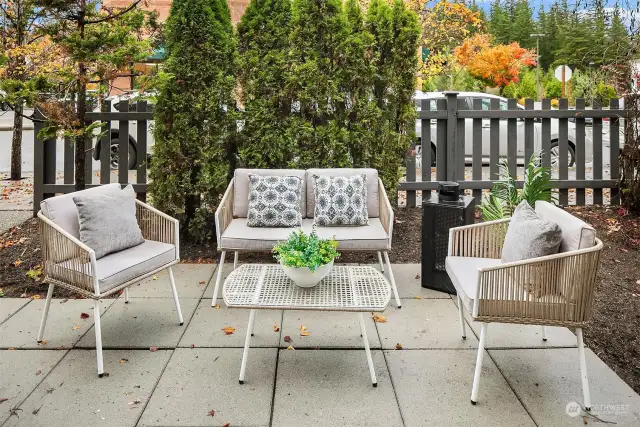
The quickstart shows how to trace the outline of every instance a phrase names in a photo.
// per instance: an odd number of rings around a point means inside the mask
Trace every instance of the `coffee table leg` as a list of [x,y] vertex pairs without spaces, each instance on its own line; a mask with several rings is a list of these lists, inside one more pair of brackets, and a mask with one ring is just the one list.
[[377,388],[377,381],[374,367],[371,354],[367,335],[366,331],[365,324],[362,312],[360,312],[359,317],[361,332],[363,339],[369,368],[372,382],[373,386]]
[[255,317],[255,310],[251,309],[248,323],[247,332],[241,365],[240,375],[239,379],[239,383],[243,385],[245,378],[246,367],[249,349],[251,337],[253,332],[253,328]]

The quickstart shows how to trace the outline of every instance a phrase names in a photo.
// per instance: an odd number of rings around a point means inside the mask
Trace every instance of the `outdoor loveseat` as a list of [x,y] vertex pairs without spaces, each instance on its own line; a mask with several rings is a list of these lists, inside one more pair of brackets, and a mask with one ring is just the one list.
[[[376,169],[312,169],[306,170],[284,169],[236,169],[232,179],[215,214],[218,248],[221,252],[219,267],[224,264],[226,252],[234,251],[234,270],[237,264],[239,252],[271,251],[277,242],[286,240],[293,231],[301,227],[306,233],[311,233],[314,222],[315,201],[312,177],[316,175],[321,176],[349,176],[366,174],[367,191],[368,225],[360,226],[328,227],[315,227],[319,238],[334,238],[339,241],[338,251],[366,251],[377,252],[381,269],[384,273],[383,256],[398,309],[402,306],[396,287],[388,255],[391,248],[394,214],[383,185]],[[303,215],[302,226],[297,228],[249,227],[247,223],[249,200],[249,174],[267,176],[296,176],[302,179],[302,196],[300,202]],[[223,274],[222,268],[218,268],[213,294],[212,306],[215,306]]]

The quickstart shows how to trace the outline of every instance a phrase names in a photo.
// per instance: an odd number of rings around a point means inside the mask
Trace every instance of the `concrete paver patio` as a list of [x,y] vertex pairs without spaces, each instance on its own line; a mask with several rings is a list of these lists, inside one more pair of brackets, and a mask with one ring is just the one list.
[[[43,346],[35,342],[44,300],[0,299],[0,426],[223,426],[295,426],[318,425],[379,426],[584,426],[585,418],[568,416],[567,405],[582,400],[575,335],[566,328],[549,328],[547,343],[542,342],[539,328],[510,325],[490,325],[477,406],[469,403],[477,345],[478,326],[470,324],[467,340],[460,339],[455,297],[420,288],[420,264],[394,265],[394,272],[404,307],[399,311],[392,302],[385,312],[387,323],[366,322],[379,387],[371,386],[357,318],[353,313],[258,311],[244,386],[237,383],[249,311],[227,309],[221,299],[219,308],[211,307],[211,287],[216,265],[182,264],[174,268],[185,324],[179,327],[166,273],[130,289],[131,302],[125,305],[123,298],[103,302],[102,323],[106,378],[96,377],[92,301],[84,300],[53,300]],[[640,397],[592,352],[586,352],[595,416],[622,426],[640,426]],[[230,336],[221,330],[228,325],[236,329]],[[310,336],[300,336],[300,325],[305,325]],[[81,320],[81,312],[91,316]]]

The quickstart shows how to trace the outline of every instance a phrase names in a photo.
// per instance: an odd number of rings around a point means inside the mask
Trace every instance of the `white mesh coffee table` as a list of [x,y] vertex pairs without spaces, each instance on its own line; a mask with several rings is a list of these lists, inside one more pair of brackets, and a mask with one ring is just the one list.
[[302,288],[290,281],[279,264],[245,264],[233,271],[226,279],[223,286],[223,298],[227,307],[251,309],[250,313],[239,379],[241,385],[244,381],[248,354],[255,318],[255,309],[336,311],[357,312],[359,316],[360,327],[373,386],[377,386],[377,382],[362,312],[380,312],[385,310],[390,300],[391,294],[390,285],[381,273],[369,266],[334,266],[330,274],[320,283],[312,288]]

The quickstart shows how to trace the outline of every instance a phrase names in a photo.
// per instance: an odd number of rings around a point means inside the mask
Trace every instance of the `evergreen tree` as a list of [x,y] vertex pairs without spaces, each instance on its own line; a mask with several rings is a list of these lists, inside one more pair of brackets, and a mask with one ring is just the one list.
[[291,149],[293,144],[289,131],[291,108],[290,96],[285,89],[289,71],[288,49],[289,45],[291,14],[291,2],[287,0],[252,0],[238,25],[238,77],[242,92],[245,111],[243,129],[240,136],[238,153],[242,166],[260,168],[285,168],[291,165],[295,152]]
[[535,46],[535,40],[530,35],[533,31],[535,27],[531,9],[528,0],[518,0],[514,5],[511,30],[511,41],[517,41],[521,47],[527,48],[531,48]]
[[151,181],[150,190],[155,206],[179,218],[191,237],[200,240],[211,237],[209,224],[210,218],[227,184],[235,154],[230,144],[230,138],[235,129],[233,91],[235,86],[234,69],[236,48],[227,0],[174,0],[166,23],[165,42],[167,57],[164,67],[155,113],[155,148],[151,171]]
[[379,116],[375,123],[375,142],[371,151],[377,154],[371,160],[372,166],[378,169],[387,190],[393,195],[400,178],[400,166],[408,148],[415,137],[415,108],[412,98],[415,85],[415,77],[417,70],[417,58],[416,53],[420,31],[415,13],[409,11],[401,0],[395,0],[391,7],[383,0],[372,0],[367,13],[366,26],[374,38],[374,63],[376,70],[374,81],[374,96]]
[[511,29],[512,23],[509,14],[502,6],[500,0],[495,0],[491,5],[490,10],[488,28],[490,34],[494,36],[497,43],[505,44],[511,42]]
[[340,90],[344,85],[341,72],[342,44],[347,35],[346,17],[340,0],[294,0],[292,8],[292,26],[290,42],[290,56],[292,63],[291,76],[288,87],[295,102],[291,128],[293,140],[298,144],[298,168],[319,167],[345,167],[351,164],[348,151],[348,136],[344,126],[345,116],[345,106],[344,93]]

